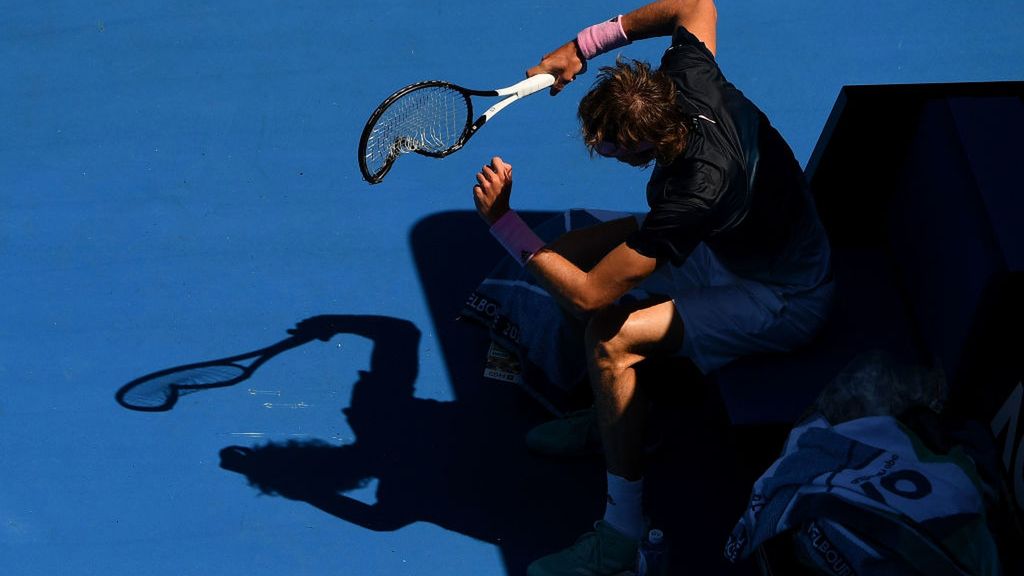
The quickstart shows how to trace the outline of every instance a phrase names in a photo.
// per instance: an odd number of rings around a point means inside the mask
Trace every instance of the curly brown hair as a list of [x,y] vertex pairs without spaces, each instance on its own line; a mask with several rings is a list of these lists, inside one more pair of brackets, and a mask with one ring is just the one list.
[[601,67],[594,85],[580,102],[577,115],[580,121],[584,142],[592,155],[601,142],[612,142],[623,148],[634,149],[644,142],[649,142],[655,146],[655,156],[660,163],[670,163],[685,150],[689,121],[677,105],[677,87],[667,74],[659,70],[652,70],[650,64],[641,61],[618,58],[614,66]]

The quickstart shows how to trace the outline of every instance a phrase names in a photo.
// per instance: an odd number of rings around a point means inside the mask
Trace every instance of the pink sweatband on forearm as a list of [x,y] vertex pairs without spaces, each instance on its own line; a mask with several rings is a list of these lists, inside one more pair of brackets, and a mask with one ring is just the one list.
[[620,15],[612,19],[589,27],[581,31],[577,36],[577,43],[581,52],[587,60],[614,49],[630,44],[631,42],[626,35],[621,23],[622,16]]
[[520,265],[525,266],[537,251],[544,247],[544,243],[521,218],[514,210],[510,210],[490,227],[491,233]]

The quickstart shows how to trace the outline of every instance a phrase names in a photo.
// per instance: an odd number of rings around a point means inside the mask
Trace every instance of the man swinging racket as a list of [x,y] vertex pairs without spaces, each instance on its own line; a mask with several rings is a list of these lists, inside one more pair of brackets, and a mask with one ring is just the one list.
[[[832,296],[828,243],[805,184],[804,175],[790,148],[762,112],[724,77],[715,62],[717,12],[712,0],[661,0],[589,28],[542,59],[528,74],[551,73],[556,77],[555,94],[586,69],[587,60],[634,41],[659,36],[673,37],[657,71],[644,62],[620,61],[603,69],[577,109],[585,145],[593,153],[640,167],[654,165],[645,191],[650,209],[641,222],[629,217],[569,233],[546,247],[509,206],[513,168],[497,156],[477,174],[473,191],[477,209],[495,236],[562,306],[586,320],[585,343],[597,423],[607,464],[608,498],[605,517],[572,547],[532,563],[529,575],[616,574],[633,568],[644,525],[642,508],[642,434],[647,406],[636,381],[635,365],[649,357],[682,355],[706,373],[742,356],[761,351],[787,351],[809,340],[823,322]],[[653,275],[669,277],[671,289],[641,300],[619,298]],[[564,435],[564,452],[576,449],[572,427],[587,425],[581,421],[550,428]]]

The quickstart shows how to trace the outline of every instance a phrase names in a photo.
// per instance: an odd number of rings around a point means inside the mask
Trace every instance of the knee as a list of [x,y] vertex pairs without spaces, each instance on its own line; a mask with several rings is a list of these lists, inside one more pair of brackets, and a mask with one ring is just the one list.
[[597,312],[588,322],[585,333],[585,343],[589,362],[602,369],[615,368],[625,368],[633,365],[641,359],[633,351],[633,343],[630,337],[630,316],[628,312],[616,306],[611,306]]

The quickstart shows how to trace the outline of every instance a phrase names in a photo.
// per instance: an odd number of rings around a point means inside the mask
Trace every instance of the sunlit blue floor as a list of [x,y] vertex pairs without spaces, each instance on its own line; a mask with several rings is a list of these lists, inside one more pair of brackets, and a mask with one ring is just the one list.
[[[483,90],[508,85],[580,28],[635,7],[605,0],[570,5],[560,2],[159,2],[130,2],[22,2],[5,7],[0,27],[0,454],[0,573],[10,576],[62,574],[234,575],[413,574],[521,574],[531,558],[566,545],[601,512],[601,462],[567,464],[530,460],[520,435],[543,415],[517,389],[482,377],[465,358],[483,360],[483,343],[448,325],[473,283],[439,278],[429,268],[487,270],[499,254],[471,212],[474,172],[497,153],[516,166],[515,208],[545,212],[574,206],[642,211],[644,173],[588,157],[578,139],[574,108],[592,76],[584,76],[556,99],[540,93],[504,111],[457,154],[443,160],[404,156],[380,186],[361,181],[355,149],[365,119],[383,97],[414,80],[443,79]],[[1015,80],[1024,77],[1024,1],[840,3],[786,1],[767,3],[719,2],[718,54],[725,75],[761,106],[806,163],[842,85]],[[122,384],[159,369],[241,354],[284,340],[298,321],[317,315],[342,315],[352,325],[326,342],[316,340],[280,353],[238,385],[183,396],[172,410],[152,413],[125,410],[113,397]],[[269,453],[261,472],[291,474],[292,489],[264,495],[229,463],[270,442],[305,448],[277,461]],[[694,564],[716,567],[734,513],[692,518],[692,532],[671,534],[676,542],[694,541]],[[701,466],[691,487],[688,499],[714,499],[717,471]],[[657,61],[668,40],[651,40],[621,49],[624,56]],[[449,212],[465,225],[417,237],[417,225]],[[357,388],[369,397],[358,411],[352,401]],[[450,343],[475,342],[467,351]]]

